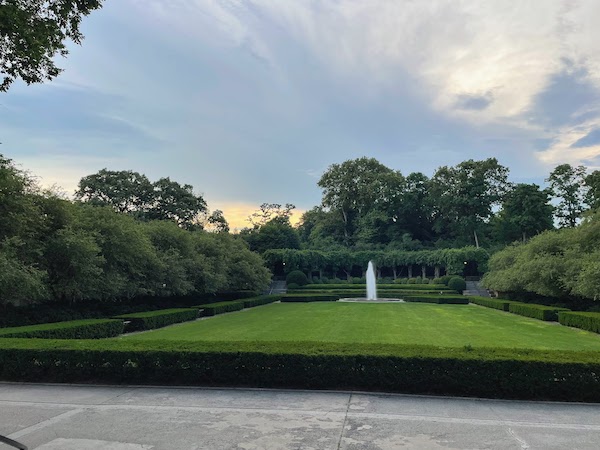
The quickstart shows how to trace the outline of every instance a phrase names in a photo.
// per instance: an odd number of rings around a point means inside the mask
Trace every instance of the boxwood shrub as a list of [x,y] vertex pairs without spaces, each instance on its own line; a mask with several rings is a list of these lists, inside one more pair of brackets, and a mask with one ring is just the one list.
[[558,311],[571,311],[566,308],[553,307],[541,305],[516,302],[511,302],[509,305],[509,312],[546,321],[558,321]]
[[512,302],[508,300],[489,298],[474,296],[469,297],[470,302],[483,306],[500,310],[509,312],[509,306]]
[[282,295],[267,295],[246,299],[243,302],[244,308],[249,308],[263,305],[275,302],[280,301]]
[[244,309],[244,300],[237,300],[235,301],[224,302],[220,302],[204,305],[198,305],[198,308],[202,309],[201,316],[212,316],[228,312],[238,311]]
[[159,328],[176,323],[194,320],[199,316],[198,308],[181,308],[177,309],[170,309],[127,314],[114,317],[126,321],[126,331],[139,331]]
[[90,319],[86,320],[81,320],[35,325],[20,327],[0,328],[0,338],[30,338],[53,339],[96,339],[113,337],[122,334],[124,330],[123,320],[99,319]]
[[337,389],[501,398],[600,402],[600,362],[597,352],[582,352],[480,348],[459,348],[355,343],[347,344],[304,342],[213,342],[100,340],[61,340],[4,339],[0,348],[0,379],[8,381],[51,382],[79,382],[216,386],[237,386],[314,389]]
[[559,311],[558,316],[560,324],[567,326],[574,327],[593,332],[600,333],[600,313],[588,312],[581,312]]
[[[423,290],[442,291],[451,290],[446,285],[440,284],[414,284],[410,285],[402,284],[377,284],[377,289],[394,290]],[[297,289],[304,290],[313,290],[317,289],[336,290],[351,290],[355,289],[362,290],[366,288],[364,283],[360,284],[330,284],[318,286],[312,285],[301,286]]]

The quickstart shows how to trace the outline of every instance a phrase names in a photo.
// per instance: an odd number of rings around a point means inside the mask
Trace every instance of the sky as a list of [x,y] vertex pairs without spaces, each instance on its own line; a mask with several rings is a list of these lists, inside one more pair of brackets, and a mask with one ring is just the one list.
[[40,177],[42,185],[57,185],[71,195],[80,178],[102,169],[144,172],[153,182],[162,177],[190,184],[207,200],[210,210],[222,209],[233,228],[246,226],[245,218],[262,203],[294,203],[300,213],[320,203],[319,177],[332,164],[363,156],[373,157],[404,174],[419,171],[431,176],[438,166],[459,164],[462,160],[495,157],[510,170],[511,181],[542,183],[556,164],[566,163],[600,169],[600,2],[595,0],[509,0],[471,1],[447,0],[105,0],[104,7],[84,19],[82,30],[86,37],[81,46],[70,45],[70,56],[57,62],[65,70],[57,79],[38,86],[15,83],[7,93],[0,93],[0,152]]

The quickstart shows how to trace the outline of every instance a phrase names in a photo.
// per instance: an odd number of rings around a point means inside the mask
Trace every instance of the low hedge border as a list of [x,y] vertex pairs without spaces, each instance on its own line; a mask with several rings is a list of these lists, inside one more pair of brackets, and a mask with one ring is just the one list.
[[465,305],[469,304],[468,298],[461,295],[457,295],[453,296],[449,295],[430,295],[416,296],[411,295],[401,297],[407,302],[420,302],[425,303],[446,304],[450,304]]
[[86,320],[81,320],[61,322],[20,327],[0,328],[0,338],[28,338],[51,339],[97,339],[114,337],[123,333],[124,329],[122,320],[101,319],[90,319]]
[[340,295],[316,294],[292,294],[288,295],[283,295],[281,298],[281,302],[334,302],[340,299]]
[[[390,298],[402,298],[406,295],[412,295],[416,296],[423,295],[458,295],[457,291],[428,291],[420,290],[422,291],[399,290],[377,289],[377,296],[384,298],[387,296]],[[343,297],[362,297],[366,296],[366,289],[357,290],[359,289],[351,290],[313,290],[289,290],[287,294],[312,295],[321,294],[336,295]]]
[[127,332],[147,330],[159,328],[174,324],[197,319],[199,316],[199,312],[197,308],[180,308],[176,309],[170,309],[120,315],[113,318],[127,321],[125,328]]
[[264,295],[261,296],[239,300],[199,305],[196,307],[203,310],[201,314],[203,316],[212,316],[228,312],[231,312],[275,302],[281,300],[281,295]]
[[[377,284],[377,289],[400,290],[430,290],[437,291],[452,290],[445,285],[441,284],[423,284],[419,285],[415,284]],[[309,284],[298,288],[298,290],[312,290],[316,289],[329,290],[340,290],[365,289],[365,283],[359,284]]]
[[508,312],[510,303],[514,303],[512,301],[500,299],[480,297],[474,296],[470,296],[469,299],[472,303],[482,306],[496,309]]
[[561,325],[578,328],[596,333],[600,333],[600,313],[586,312],[581,312],[559,311],[558,314],[558,320]]
[[520,315],[546,321],[558,321],[558,311],[571,311],[566,308],[553,307],[541,305],[516,302],[511,302],[509,305],[509,312]]
[[6,339],[0,349],[0,379],[7,381],[54,382],[72,383],[77,382],[214,386],[238,386],[315,389],[337,389],[501,398],[600,402],[600,360],[597,352],[579,352],[478,348],[448,348],[375,344],[341,344],[305,342],[225,342],[129,341],[125,340],[73,341]]

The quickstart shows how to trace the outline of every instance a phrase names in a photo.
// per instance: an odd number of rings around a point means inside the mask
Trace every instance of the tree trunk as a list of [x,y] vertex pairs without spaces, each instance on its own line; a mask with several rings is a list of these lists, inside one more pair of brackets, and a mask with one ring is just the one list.
[[381,269],[377,269],[377,278],[378,280],[381,279]]
[[319,269],[319,279],[322,280],[322,277],[323,273],[322,269]]
[[526,234],[523,230],[522,234],[523,242],[526,242]]
[[438,265],[437,264],[434,268],[434,277],[436,278],[440,278],[440,266]]
[[425,279],[427,278],[426,273],[426,266],[422,265],[421,268],[422,278]]
[[407,266],[408,268],[408,278],[412,278],[413,276],[412,269],[412,265]]
[[344,269],[345,274],[346,272],[347,281],[350,282],[352,281],[351,277],[351,273],[348,271]]
[[393,279],[396,280],[397,278],[397,270],[395,266],[393,268]]
[[474,237],[476,245],[476,248],[479,248],[479,243],[477,233],[474,229],[473,234],[474,232]]

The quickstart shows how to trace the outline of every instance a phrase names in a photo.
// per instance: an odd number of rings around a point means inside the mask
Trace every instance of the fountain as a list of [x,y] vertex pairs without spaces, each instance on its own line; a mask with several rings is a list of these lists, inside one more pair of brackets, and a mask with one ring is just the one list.
[[373,261],[369,261],[367,270],[366,274],[367,292],[367,300],[377,300],[376,280],[375,269]]

